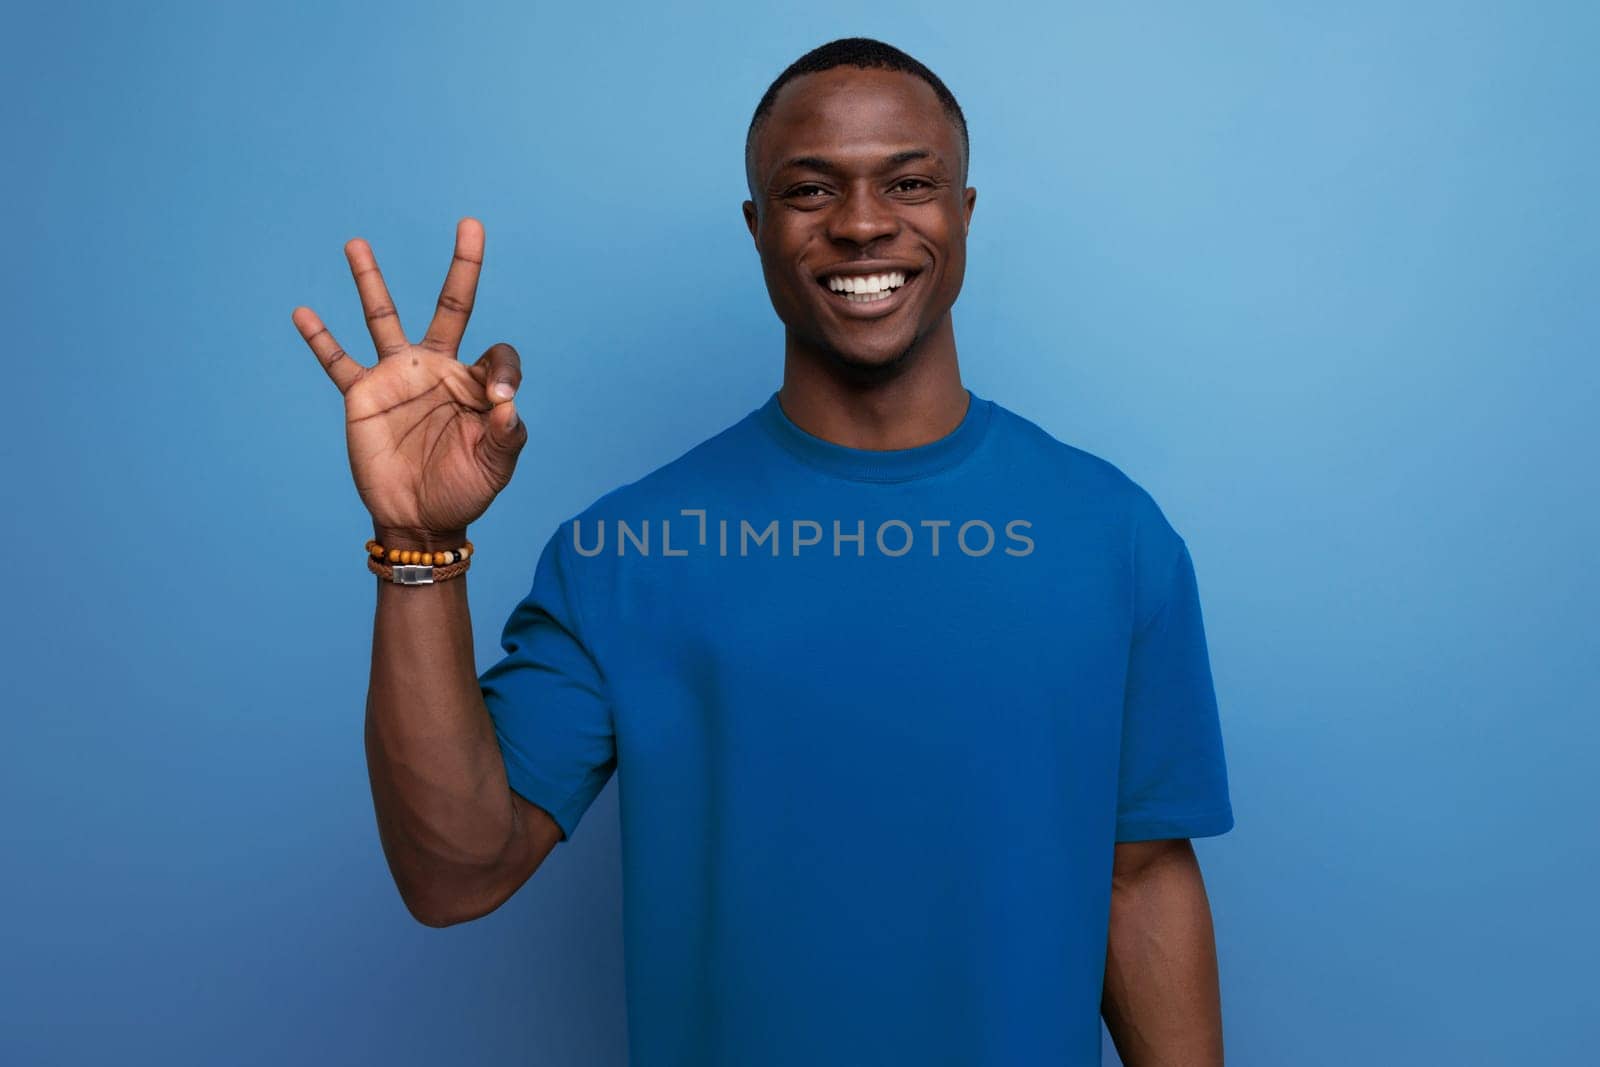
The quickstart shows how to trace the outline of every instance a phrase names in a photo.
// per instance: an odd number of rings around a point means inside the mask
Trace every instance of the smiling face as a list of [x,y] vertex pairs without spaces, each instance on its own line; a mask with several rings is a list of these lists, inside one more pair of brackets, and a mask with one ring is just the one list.
[[926,81],[904,72],[846,67],[800,76],[782,87],[753,142],[749,178],[755,200],[744,203],[744,216],[757,246],[771,302],[787,329],[790,349],[862,370],[883,370],[903,363],[928,344],[947,337],[954,353],[948,314],[961,288],[965,265],[965,239],[977,192],[964,186],[961,135]]

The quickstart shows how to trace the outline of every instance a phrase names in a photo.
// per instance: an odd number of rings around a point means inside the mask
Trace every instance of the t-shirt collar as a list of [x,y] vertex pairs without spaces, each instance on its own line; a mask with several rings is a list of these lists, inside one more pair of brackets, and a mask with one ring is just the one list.
[[817,437],[795,424],[782,409],[776,390],[755,413],[758,422],[786,449],[802,461],[829,474],[845,479],[872,482],[902,482],[927,476],[957,465],[977,448],[990,423],[992,403],[967,389],[968,407],[959,425],[943,437],[916,447],[894,450],[875,450],[847,447]]

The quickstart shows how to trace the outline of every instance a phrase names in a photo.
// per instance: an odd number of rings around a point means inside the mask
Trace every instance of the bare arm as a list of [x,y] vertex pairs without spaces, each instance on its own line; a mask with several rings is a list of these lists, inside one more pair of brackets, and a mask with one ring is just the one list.
[[[379,580],[365,734],[370,781],[382,847],[402,898],[417,920],[434,927],[465,921],[495,909],[528,879],[562,835],[550,815],[511,792],[476,673],[465,574],[430,585],[399,586]],[[485,241],[478,221],[464,218],[457,227],[455,249],[433,319],[419,344],[408,342],[369,245],[358,238],[344,247],[379,360],[369,368],[349,357],[310,308],[295,308],[293,322],[343,396],[350,464],[358,492],[372,515],[375,537],[384,547],[433,551],[461,547],[469,527],[508,483],[527,435],[512,402],[521,380],[520,359],[511,345],[495,344],[470,368],[456,358],[473,304]]]
[[[562,832],[547,812],[510,791],[498,743],[477,682],[465,575],[431,585],[404,588],[379,580],[365,734],[370,784],[384,853],[402,897],[413,916],[430,927],[473,919],[497,908],[527,880],[560,839]],[[379,543],[391,544],[379,530]]]
[[1102,1012],[1124,1067],[1220,1067],[1224,1063],[1218,972],[1211,915],[1198,862],[1188,839],[1117,843]]

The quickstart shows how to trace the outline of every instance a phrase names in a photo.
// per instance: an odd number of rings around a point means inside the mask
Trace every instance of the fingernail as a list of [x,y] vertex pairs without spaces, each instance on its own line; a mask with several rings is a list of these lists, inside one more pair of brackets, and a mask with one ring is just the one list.
[[512,414],[508,427],[508,430],[515,430],[519,422],[519,418],[514,408]]
[[514,393],[513,387],[508,382],[497,382],[493,388],[493,393],[496,398],[500,400],[510,400]]

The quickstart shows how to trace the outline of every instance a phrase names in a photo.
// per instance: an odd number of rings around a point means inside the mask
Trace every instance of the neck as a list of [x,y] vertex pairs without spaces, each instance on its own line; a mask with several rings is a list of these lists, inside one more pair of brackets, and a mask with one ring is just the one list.
[[960,375],[952,323],[948,312],[937,326],[902,355],[886,364],[871,366],[845,361],[835,352],[811,344],[789,332],[786,336],[784,376],[778,396],[784,412],[794,424],[821,439],[847,447],[874,450],[909,449],[933,442],[953,431],[964,418],[969,400]]

